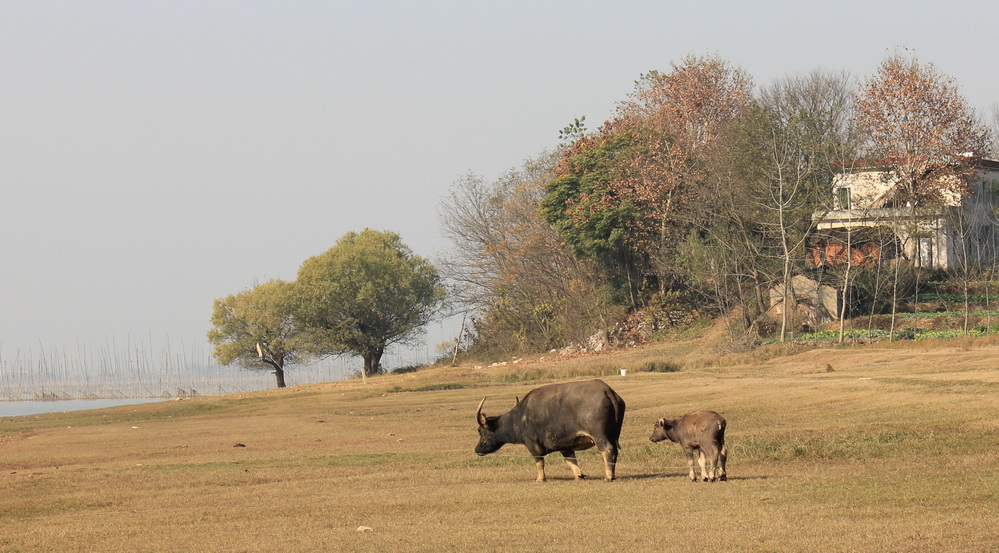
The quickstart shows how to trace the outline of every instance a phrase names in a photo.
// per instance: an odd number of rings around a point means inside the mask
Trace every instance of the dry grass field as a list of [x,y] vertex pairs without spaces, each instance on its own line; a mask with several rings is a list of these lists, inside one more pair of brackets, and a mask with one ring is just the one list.
[[[730,355],[695,355],[697,339],[555,363],[537,359],[497,368],[433,368],[415,373],[257,393],[79,412],[0,419],[0,552],[289,551],[413,552],[554,551],[978,552],[999,550],[999,345],[991,342],[955,342],[812,350],[780,348]],[[628,402],[617,481],[574,480],[558,454],[549,457],[549,482],[536,484],[533,463],[523,446],[509,445],[491,456],[475,457],[475,406],[487,394],[486,413],[499,414],[530,389],[553,380],[579,379],[599,374]],[[647,441],[655,419],[700,408],[715,409],[728,418],[729,482],[690,483],[679,447]],[[579,455],[582,469],[595,478],[603,472],[599,455],[589,450]],[[680,369],[676,372],[641,372],[656,363]]]

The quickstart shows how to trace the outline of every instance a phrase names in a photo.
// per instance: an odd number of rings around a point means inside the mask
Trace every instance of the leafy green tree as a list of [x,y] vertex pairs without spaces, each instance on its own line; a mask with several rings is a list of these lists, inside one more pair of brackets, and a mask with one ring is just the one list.
[[307,359],[307,334],[293,322],[294,284],[279,280],[272,280],[236,294],[215,300],[211,320],[213,327],[207,334],[209,341],[214,345],[213,355],[220,363],[227,365],[235,362],[249,369],[273,369],[278,387],[286,387],[285,372],[287,366]]
[[566,151],[557,173],[557,177],[546,185],[544,194],[539,203],[539,213],[543,221],[553,227],[578,257],[595,260],[604,268],[613,287],[633,305],[637,303],[635,278],[639,273],[633,246],[629,239],[628,230],[637,216],[634,206],[612,190],[612,183],[621,169],[616,161],[634,146],[631,134],[605,132],[600,136],[582,138]]
[[313,352],[320,355],[356,354],[363,357],[365,377],[378,373],[381,356],[389,345],[408,342],[432,319],[445,296],[437,270],[429,261],[412,253],[396,233],[366,229],[359,233],[350,231],[324,253],[306,260],[300,269],[296,284],[300,294],[296,320],[308,329],[312,337]]

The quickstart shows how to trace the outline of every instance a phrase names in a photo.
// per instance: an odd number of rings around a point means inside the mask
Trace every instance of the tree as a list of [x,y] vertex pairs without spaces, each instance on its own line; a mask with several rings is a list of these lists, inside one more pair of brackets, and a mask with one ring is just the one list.
[[542,217],[557,230],[578,255],[599,261],[622,300],[630,307],[642,307],[650,298],[649,291],[663,296],[669,289],[683,286],[676,278],[684,271],[676,262],[677,249],[692,225],[690,200],[706,178],[707,161],[717,140],[748,106],[752,87],[748,74],[715,57],[689,56],[667,73],[652,71],[641,76],[628,100],[619,106],[614,117],[593,134],[582,134],[579,121],[563,130],[562,136],[577,138],[566,150],[557,177],[549,185],[540,206]]
[[436,269],[429,261],[412,253],[396,233],[366,229],[361,232],[348,232],[335,245],[324,253],[306,260],[300,269],[296,283],[300,295],[295,319],[307,328],[312,338],[313,353],[320,355],[356,354],[363,358],[363,377],[377,374],[382,355],[389,345],[408,342],[430,321],[443,301],[445,293]]
[[[974,158],[989,154],[990,138],[988,129],[982,125],[952,79],[941,73],[931,64],[921,64],[915,58],[896,54],[885,59],[876,74],[864,84],[858,98],[856,115],[858,124],[868,137],[867,155],[892,169],[885,174],[894,186],[888,202],[895,207],[904,207],[910,211],[913,227],[920,209],[942,205],[950,197],[960,197],[966,193],[969,181],[976,173]],[[914,247],[914,262],[918,265],[920,260],[918,239]],[[917,236],[917,229],[910,228],[909,238]]]
[[593,260],[576,258],[557,232],[540,218],[538,204],[544,194],[545,184],[552,180],[558,155],[544,153],[526,161],[521,168],[511,169],[491,183],[474,174],[465,175],[457,180],[438,210],[444,234],[453,244],[439,265],[453,287],[453,296],[463,311],[472,313],[476,340],[468,347],[476,356],[493,357],[546,350],[588,337],[596,326],[610,319],[608,295]]
[[[768,158],[772,177],[770,181],[777,184],[781,192],[771,195],[770,209],[778,215],[778,227],[783,251],[783,302],[786,307],[782,310],[781,339],[785,338],[788,314],[795,296],[789,285],[793,261],[803,259],[801,248],[806,245],[814,230],[815,213],[827,212],[833,208],[833,199],[829,185],[836,169],[843,170],[855,160],[859,138],[853,118],[853,95],[847,74],[831,74],[816,70],[802,77],[788,77],[777,81],[762,92],[760,102],[770,114],[770,130],[766,135],[771,138]],[[842,340],[847,290],[849,286],[852,256],[848,255],[841,289],[844,308],[839,313]],[[852,247],[848,237],[846,248]]]
[[213,327],[208,333],[208,339],[214,346],[213,355],[220,363],[227,365],[234,362],[251,369],[273,369],[278,387],[285,387],[285,367],[307,359],[307,338],[302,329],[294,323],[292,316],[295,297],[293,284],[279,280],[272,280],[236,294],[215,300],[211,320]]
[[751,118],[756,120],[757,136],[752,142],[760,149],[754,157],[761,177],[756,185],[755,199],[761,207],[761,224],[768,241],[779,245],[776,253],[781,263],[780,275],[782,310],[780,337],[783,342],[786,338],[789,316],[797,312],[796,295],[792,287],[792,276],[804,269],[805,247],[815,228],[815,215],[832,209],[832,194],[830,188],[833,167],[840,167],[854,156],[856,140],[850,120],[851,97],[845,76],[826,75],[817,71],[804,78],[787,78],[777,81],[764,90],[759,101],[760,111]]
[[[973,161],[989,152],[990,136],[962,95],[954,81],[930,64],[922,64],[914,57],[896,54],[885,59],[874,76],[865,83],[858,98],[856,115],[858,124],[868,137],[867,154],[890,170],[883,173],[891,188],[883,206],[896,208],[898,226],[907,227],[903,237],[903,251],[910,255],[911,264],[918,267],[922,265],[923,253],[920,220],[924,214],[938,212],[950,200],[963,197],[968,191],[969,183],[977,171]],[[896,284],[892,296],[897,300],[900,272],[896,263]],[[892,334],[894,329],[896,307],[892,308]]]
[[629,231],[638,215],[632,203],[621,198],[612,188],[612,183],[621,177],[619,159],[629,157],[634,141],[630,134],[616,132],[606,125],[597,135],[582,137],[566,150],[555,174],[555,178],[548,183],[538,205],[540,218],[557,232],[577,257],[592,260],[600,265],[623,303],[637,305],[636,278],[641,271],[641,257]]
[[999,159],[999,102],[991,104],[988,122],[989,127],[990,139],[992,145],[992,149],[990,155],[992,159]]
[[687,56],[668,73],[652,71],[642,76],[629,99],[619,107],[615,126],[633,137],[634,146],[617,162],[621,167],[611,185],[611,191],[634,206],[639,216],[630,221],[632,238],[646,254],[653,268],[660,293],[664,292],[670,276],[678,273],[674,259],[677,242],[685,236],[694,222],[690,217],[691,201],[708,177],[709,161],[719,140],[726,135],[730,126],[742,116],[751,105],[752,80],[747,73],[716,57]]
[[[739,313],[747,330],[770,308],[770,292],[779,282],[789,283],[791,274],[804,270],[804,245],[813,229],[813,212],[829,209],[830,190],[828,186],[833,168],[852,158],[855,139],[851,126],[851,90],[847,76],[814,72],[801,77],[789,77],[774,82],[724,126],[715,126],[714,139],[699,152],[704,182],[690,188],[685,215],[694,225],[680,251],[679,265],[692,289],[705,295],[726,312]],[[793,303],[792,289],[782,287],[787,304]],[[782,320],[781,329],[786,331],[788,320]]]

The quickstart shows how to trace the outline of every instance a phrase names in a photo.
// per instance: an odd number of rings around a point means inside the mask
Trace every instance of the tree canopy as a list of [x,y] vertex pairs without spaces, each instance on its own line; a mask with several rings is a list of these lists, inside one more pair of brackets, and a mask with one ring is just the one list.
[[[561,131],[558,151],[544,154],[490,183],[471,173],[458,180],[440,210],[444,233],[456,247],[440,265],[463,312],[472,314],[476,349],[489,355],[545,350],[613,328],[628,314],[643,316],[642,309],[681,309],[702,314],[740,313],[749,333],[763,325],[775,302],[794,302],[793,276],[807,273],[841,288],[844,307],[853,275],[808,265],[817,227],[827,213],[849,209],[833,196],[834,177],[874,158],[899,184],[886,201],[895,206],[932,206],[945,194],[965,192],[976,160],[996,145],[949,77],[909,56],[889,55],[874,75],[857,85],[849,75],[816,71],[800,77],[786,77],[758,90],[746,72],[715,56],[688,56],[664,72],[653,70],[641,75],[631,92],[596,131],[588,131],[580,117]],[[219,359],[280,368],[303,355],[357,354],[364,359],[363,375],[375,374],[387,346],[411,341],[444,302],[443,278],[429,261],[412,253],[395,233],[366,230],[345,234],[331,249],[304,262],[294,284],[262,286],[217,302],[212,338]],[[255,302],[270,313],[259,322],[239,306]],[[785,309],[780,334],[792,326]]]
[[378,371],[381,358],[387,346],[408,341],[433,317],[444,298],[444,290],[435,267],[427,260],[412,253],[396,233],[366,229],[360,233],[348,232],[327,251],[305,261],[299,271],[296,283],[299,296],[296,318],[312,335],[312,352],[319,355],[358,354],[364,359],[364,375],[373,375]]
[[408,342],[435,315],[445,296],[436,268],[425,259],[413,254],[397,233],[367,230],[347,233],[329,250],[304,262],[294,283],[273,280],[215,301],[208,338],[214,346],[213,355],[222,364],[238,363],[252,369],[272,368],[279,388],[285,386],[285,373],[287,366],[327,355],[356,354],[364,359],[363,375],[369,376],[378,371],[381,357],[389,345]]
[[308,359],[308,336],[304,329],[294,321],[293,315],[296,298],[293,284],[279,280],[272,280],[235,294],[215,300],[211,320],[213,327],[208,333],[208,340],[214,345],[213,354],[219,362],[226,365],[234,362],[251,369],[273,369],[278,387],[285,387],[285,367]]
[[955,82],[930,63],[922,64],[914,57],[896,54],[885,59],[874,76],[864,83],[857,101],[857,121],[867,139],[866,147],[869,156],[892,168],[900,181],[896,195],[898,202],[911,204],[938,203],[944,194],[964,192],[968,179],[975,171],[971,161],[988,153],[991,145],[989,130],[980,121],[959,90]]

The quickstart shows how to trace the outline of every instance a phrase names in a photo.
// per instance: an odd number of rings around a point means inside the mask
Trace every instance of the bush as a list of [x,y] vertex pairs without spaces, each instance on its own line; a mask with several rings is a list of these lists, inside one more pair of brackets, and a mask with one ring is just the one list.
[[[851,316],[857,316],[866,315],[871,313],[880,314],[892,312],[893,301],[897,302],[896,307],[912,299],[916,291],[917,275],[918,270],[906,264],[898,266],[898,279],[897,290],[894,291],[895,267],[889,266],[857,267],[855,271],[850,293],[850,307]],[[893,294],[898,295],[893,299]]]
[[410,365],[396,368],[391,371],[392,374],[404,374],[416,372],[422,368],[423,368],[423,365]]
[[639,370],[641,372],[669,373],[678,372],[681,370],[679,365],[671,361],[649,361],[642,366]]

